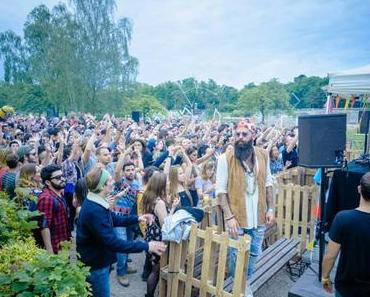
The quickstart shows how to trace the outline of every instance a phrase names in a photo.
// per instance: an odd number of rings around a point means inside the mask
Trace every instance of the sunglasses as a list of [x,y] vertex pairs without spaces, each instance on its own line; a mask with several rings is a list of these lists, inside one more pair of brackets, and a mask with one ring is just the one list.
[[247,132],[240,132],[242,133],[237,132],[236,135],[238,137],[242,137],[240,136],[245,137],[246,137],[250,134]]
[[53,179],[62,180],[60,179],[65,179],[63,175],[57,175],[59,176],[51,177],[51,181]]

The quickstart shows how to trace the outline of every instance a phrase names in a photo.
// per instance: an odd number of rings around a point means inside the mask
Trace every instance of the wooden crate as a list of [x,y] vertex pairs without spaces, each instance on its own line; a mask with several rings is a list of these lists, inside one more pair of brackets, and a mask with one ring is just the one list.
[[[218,234],[217,229],[209,227],[205,230],[201,230],[193,224],[189,240],[178,243],[169,243],[169,253],[161,258],[160,285],[160,297],[185,297],[198,296],[202,297],[217,296],[230,297],[235,296],[239,297],[244,295],[246,282],[246,272],[249,256],[250,240],[248,236],[244,236],[236,240],[230,239],[228,234],[225,232]],[[231,293],[224,290],[227,268],[227,255],[229,247],[237,249],[237,257],[235,271],[235,277],[233,281],[233,289]],[[201,269],[200,275],[196,274],[194,269]],[[198,240],[204,243],[199,249]]]
[[313,183],[313,178],[316,172],[316,170],[315,169],[300,167],[295,167],[288,170],[285,170],[277,174],[276,176],[278,183],[278,185],[285,184],[289,184],[306,185],[312,185]]
[[301,253],[305,250],[308,243],[314,241],[315,223],[315,213],[317,205],[317,196],[319,192],[319,188],[315,185],[309,186],[303,186],[292,184],[280,184],[275,197],[276,201],[276,215],[278,234],[278,238],[298,239],[301,241],[300,246]]

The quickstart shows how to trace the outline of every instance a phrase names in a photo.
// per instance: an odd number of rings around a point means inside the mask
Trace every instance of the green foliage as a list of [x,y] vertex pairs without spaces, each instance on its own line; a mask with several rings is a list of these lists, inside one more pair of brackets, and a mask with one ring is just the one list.
[[164,106],[154,97],[149,95],[138,95],[132,98],[129,98],[124,106],[124,114],[129,115],[130,115],[132,111],[139,111],[143,113],[145,115],[151,116],[159,113],[161,114],[165,114],[166,110]]
[[3,192],[0,192],[0,247],[5,244],[12,240],[25,240],[32,236],[32,230],[37,228],[37,222],[33,220],[38,214],[38,212],[31,212],[25,209],[19,207],[19,205],[14,201],[9,199],[7,195]]
[[138,60],[129,54],[129,46],[132,36],[132,24],[128,19],[114,20],[115,0],[93,0],[88,2],[81,0],[72,0],[70,8],[63,4],[58,4],[50,10],[44,5],[37,6],[30,12],[24,25],[24,39],[9,30],[0,34],[0,56],[4,61],[4,84],[0,86],[0,101],[10,104],[23,111],[36,110],[29,107],[35,107],[39,110],[45,111],[48,107],[52,107],[59,111],[78,111],[103,112],[122,107],[122,100],[123,93],[134,80],[137,74]]
[[[4,247],[0,254],[0,258],[9,261],[6,266],[11,267],[10,271],[0,272],[0,296],[35,296],[46,297],[59,296],[70,297],[74,296],[79,297],[90,296],[89,289],[89,284],[85,281],[89,273],[89,269],[78,260],[71,262],[69,258],[69,247],[67,246],[61,251],[57,255],[51,254],[44,250],[38,249],[31,243],[27,245],[21,240]],[[27,247],[32,251],[22,258],[20,252],[26,248]],[[12,252],[17,256],[15,261],[9,256]]]
[[30,262],[35,256],[41,252],[41,249],[36,247],[34,239],[31,237],[22,241],[18,240],[14,240],[7,244],[3,246],[0,250],[0,274],[9,274],[13,271],[17,270],[26,262]]
[[271,80],[271,81],[262,83],[257,86],[252,86],[248,85],[246,88],[241,91],[241,93],[238,104],[238,109],[245,115],[250,115],[259,112],[262,117],[262,121],[264,121],[265,117],[269,114],[276,111],[286,110],[290,110],[292,107],[289,102],[289,96],[283,84],[282,84],[275,79]]
[[[328,84],[328,79],[314,76],[308,77],[304,75],[301,75],[295,78],[294,77],[294,82],[289,83],[285,86],[290,95],[290,103],[299,108],[322,108],[326,101],[326,96],[325,91],[321,88]],[[300,102],[298,102],[293,93],[299,98]]]

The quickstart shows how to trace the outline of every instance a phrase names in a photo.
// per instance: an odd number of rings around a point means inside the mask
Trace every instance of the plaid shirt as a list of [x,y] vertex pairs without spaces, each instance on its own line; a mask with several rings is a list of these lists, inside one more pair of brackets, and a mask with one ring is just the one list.
[[39,197],[37,204],[37,208],[39,212],[43,214],[40,219],[39,224],[41,229],[48,228],[50,229],[51,242],[53,249],[54,253],[57,253],[61,249],[60,244],[63,241],[70,240],[71,234],[69,227],[68,218],[68,212],[67,205],[63,197],[59,197],[56,193],[49,189],[45,188]]
[[116,194],[128,188],[127,193],[127,194],[117,199],[116,202],[115,206],[112,210],[118,213],[129,214],[130,214],[133,206],[136,202],[138,191],[139,193],[140,186],[139,182],[136,180],[129,182],[124,178],[122,178],[119,182],[115,183],[114,188],[114,194]]

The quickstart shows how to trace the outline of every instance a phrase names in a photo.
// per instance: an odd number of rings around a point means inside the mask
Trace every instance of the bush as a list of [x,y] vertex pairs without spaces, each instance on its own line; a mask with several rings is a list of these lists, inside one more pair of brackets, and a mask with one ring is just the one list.
[[40,214],[37,212],[31,212],[24,208],[20,208],[18,204],[14,201],[9,199],[9,198],[4,192],[0,192],[0,247],[12,240],[25,240],[32,237],[32,230],[38,227],[36,221],[32,220]]
[[[25,263],[13,265],[13,260],[6,257],[13,251],[16,255],[20,251],[25,248],[25,243],[21,241],[17,241],[19,242],[7,245],[3,249],[3,257],[7,259],[9,263],[5,265],[5,269],[11,267],[10,272],[6,273],[0,273],[0,297],[5,296],[9,296],[26,297],[30,296],[49,297],[57,296],[70,297],[76,296],[81,297],[90,296],[89,285],[86,280],[90,270],[78,260],[71,262],[69,256],[69,246],[65,246],[57,255],[51,254],[44,250],[38,249],[31,260],[24,259]],[[35,245],[31,249],[37,249]],[[18,256],[19,261],[22,256]]]
[[36,247],[35,242],[33,238],[30,238],[25,241],[14,241],[7,244],[3,246],[0,250],[0,273],[6,274],[10,274],[11,272],[16,270],[20,267],[26,262],[31,261],[36,255],[40,253],[40,249]]

